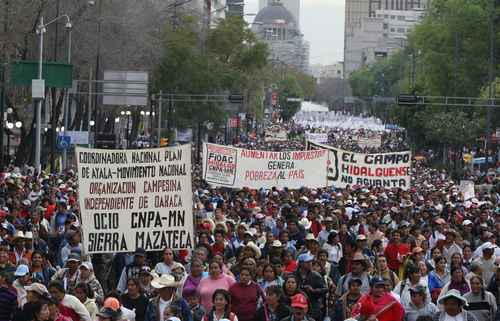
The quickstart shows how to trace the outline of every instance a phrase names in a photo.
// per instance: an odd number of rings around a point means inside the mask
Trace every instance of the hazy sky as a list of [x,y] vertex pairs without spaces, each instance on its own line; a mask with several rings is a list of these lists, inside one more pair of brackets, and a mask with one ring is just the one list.
[[[300,24],[305,40],[310,41],[310,56],[311,64],[319,63],[324,64],[330,64],[343,59],[344,14],[345,0],[301,0]],[[245,13],[257,13],[258,9],[258,0],[245,0]],[[248,17],[249,22],[253,21],[253,17]]]

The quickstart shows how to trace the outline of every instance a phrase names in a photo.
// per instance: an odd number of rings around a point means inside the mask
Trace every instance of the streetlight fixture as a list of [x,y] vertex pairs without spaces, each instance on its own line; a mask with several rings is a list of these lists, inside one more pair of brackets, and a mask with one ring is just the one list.
[[120,113],[123,117],[125,115],[125,111],[121,111]]
[[89,123],[89,124],[92,128],[95,124],[95,121],[93,120],[92,119]]
[[116,117],[114,121],[116,122],[114,123],[119,123],[120,122],[120,118],[118,117]]
[[15,124],[15,127],[19,129],[20,128],[22,127],[23,123],[21,121],[17,121]]
[[[66,27],[69,31],[72,27],[71,20],[67,13],[52,20],[47,23],[44,23],[44,19],[42,15],[36,30],[36,33],[40,36],[39,43],[39,50],[38,73],[38,80],[41,82],[43,79],[43,61],[44,39],[44,35],[47,31],[47,27],[53,23],[61,19],[66,19]],[[42,100],[45,98],[39,98],[36,108],[36,126],[35,159],[35,167],[39,175],[41,172],[41,164],[40,160],[41,152],[41,118]]]
[[10,122],[6,122],[8,123],[6,125],[8,129],[13,129],[14,128],[14,124]]

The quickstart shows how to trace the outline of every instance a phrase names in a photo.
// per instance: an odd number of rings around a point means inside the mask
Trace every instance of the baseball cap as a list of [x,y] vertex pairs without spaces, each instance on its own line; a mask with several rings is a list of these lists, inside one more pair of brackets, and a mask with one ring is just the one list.
[[120,310],[121,306],[119,300],[113,297],[108,297],[108,298],[104,300],[103,307],[104,308],[106,308],[116,311]]
[[146,256],[146,252],[145,249],[141,248],[137,248],[134,253],[135,256]]
[[421,285],[417,285],[414,287],[412,287],[408,290],[412,293],[414,293],[425,294],[427,292],[427,288],[425,286]]
[[73,252],[68,255],[67,262],[73,261],[78,262],[80,262],[81,258],[80,254],[76,253],[77,252]]
[[121,318],[121,310],[114,310],[110,308],[103,307],[97,314],[97,316],[104,318],[109,318],[113,320],[117,320],[120,316]]
[[87,261],[84,262],[83,261],[79,267],[80,268],[84,267],[85,268],[90,271],[91,270],[93,270],[93,266],[91,262]]
[[304,253],[298,256],[298,261],[303,263],[304,262],[309,262],[314,260],[314,256],[309,253]]
[[48,296],[49,294],[47,289],[44,284],[38,283],[32,283],[31,285],[27,286],[24,287],[26,291],[30,291],[35,292],[41,296]]
[[374,277],[370,282],[371,286],[373,287],[379,285],[385,285],[386,283],[386,282],[383,278],[379,277]]
[[299,293],[299,294],[294,295],[291,299],[291,307],[294,308],[298,308],[305,309],[308,307],[308,303],[306,297],[302,294]]
[[18,266],[14,274],[17,277],[21,277],[26,275],[29,274],[29,267],[26,265],[22,264]]

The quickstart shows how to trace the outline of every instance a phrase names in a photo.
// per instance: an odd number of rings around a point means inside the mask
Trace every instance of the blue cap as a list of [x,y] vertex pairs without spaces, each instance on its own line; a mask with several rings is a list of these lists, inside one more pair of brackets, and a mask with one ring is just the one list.
[[18,266],[14,274],[15,276],[20,277],[24,276],[28,274],[29,274],[29,267],[26,265],[22,264]]
[[305,253],[298,256],[298,261],[301,262],[309,262],[314,260],[314,256],[312,255],[308,252],[309,253]]
[[373,277],[370,282],[370,285],[373,287],[379,285],[385,285],[386,283],[386,282],[383,278],[379,277]]

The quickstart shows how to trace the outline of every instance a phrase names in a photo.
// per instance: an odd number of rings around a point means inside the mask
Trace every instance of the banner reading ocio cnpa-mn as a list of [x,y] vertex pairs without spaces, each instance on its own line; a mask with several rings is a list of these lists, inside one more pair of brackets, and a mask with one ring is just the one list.
[[76,155],[78,171],[79,201],[81,211],[83,234],[83,243],[86,253],[103,253],[130,252],[138,248],[143,248],[148,251],[161,250],[166,247],[177,249],[191,248],[194,241],[193,231],[191,165],[191,145],[183,145],[178,147],[134,150],[112,150],[76,148]]
[[203,151],[204,160],[203,165],[203,177],[209,184],[235,188],[242,188],[246,187],[254,189],[264,188],[269,189],[273,187],[287,187],[291,189],[297,189],[301,187],[317,188],[326,186],[328,153],[326,150],[297,151],[273,152],[267,151],[242,149],[230,146],[225,146],[205,143]]
[[329,185],[339,188],[344,188],[348,185],[374,186],[376,187],[409,189],[411,181],[411,151],[401,152],[373,154],[365,154],[350,152],[330,146],[307,141],[307,149],[312,150],[329,150],[328,179]]

